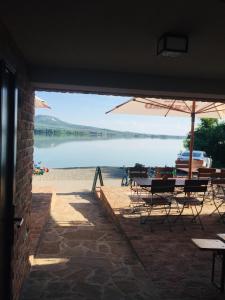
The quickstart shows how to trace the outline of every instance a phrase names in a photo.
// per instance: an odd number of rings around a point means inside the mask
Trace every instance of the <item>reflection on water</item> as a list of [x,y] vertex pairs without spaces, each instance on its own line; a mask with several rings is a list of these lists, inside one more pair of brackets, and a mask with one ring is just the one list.
[[55,147],[61,144],[68,143],[68,142],[81,141],[96,140],[96,138],[90,137],[82,137],[67,136],[63,137],[51,136],[47,136],[35,135],[34,146],[38,148],[50,148]]
[[106,166],[133,166],[136,162],[141,163],[147,166],[170,166],[174,165],[175,160],[179,152],[183,147],[183,141],[180,139],[136,138],[128,139],[121,138],[117,139],[76,138],[72,137],[57,137],[35,136],[34,159],[36,161],[42,161],[46,166],[51,168],[58,167],[73,167]]

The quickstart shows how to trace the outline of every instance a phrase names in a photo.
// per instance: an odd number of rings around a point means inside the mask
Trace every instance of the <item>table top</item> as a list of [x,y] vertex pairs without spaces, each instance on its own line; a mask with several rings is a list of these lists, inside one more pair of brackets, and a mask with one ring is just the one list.
[[[133,181],[138,185],[142,187],[151,187],[152,183],[153,180],[157,180],[157,178],[139,178],[135,177],[134,179],[133,177]],[[186,179],[184,178],[172,178],[170,179],[175,179],[175,184],[176,186],[180,186],[180,187],[184,186],[185,182]]]
[[225,242],[225,234],[219,233],[221,234],[217,234],[217,236]]
[[204,250],[221,250],[225,251],[225,243],[218,239],[192,239],[193,242],[199,249]]

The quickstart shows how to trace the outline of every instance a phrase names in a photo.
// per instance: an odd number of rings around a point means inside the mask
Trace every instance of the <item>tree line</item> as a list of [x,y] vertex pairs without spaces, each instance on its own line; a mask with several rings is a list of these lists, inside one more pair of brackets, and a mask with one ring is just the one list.
[[[198,150],[205,151],[207,155],[212,157],[213,167],[219,167],[217,168],[225,167],[225,122],[220,122],[216,119],[206,118],[202,118],[200,123],[195,130],[194,143],[194,150]],[[184,145],[186,149],[189,149],[190,141],[190,134],[184,139]]]

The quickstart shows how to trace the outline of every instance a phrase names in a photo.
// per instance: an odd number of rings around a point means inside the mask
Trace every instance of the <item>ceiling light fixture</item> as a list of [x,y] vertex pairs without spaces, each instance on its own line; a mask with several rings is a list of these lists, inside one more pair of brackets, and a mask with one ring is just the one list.
[[165,56],[170,57],[177,57],[188,52],[188,37],[184,35],[178,35],[169,33],[165,33],[159,38],[157,48],[157,55]]

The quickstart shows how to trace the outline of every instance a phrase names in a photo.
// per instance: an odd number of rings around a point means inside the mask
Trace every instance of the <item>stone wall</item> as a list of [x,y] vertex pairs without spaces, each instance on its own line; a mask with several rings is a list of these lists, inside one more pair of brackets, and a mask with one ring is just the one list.
[[35,193],[33,192],[32,198],[31,215],[31,219],[32,221],[30,225],[30,253],[31,259],[35,256],[41,237],[43,231],[50,217],[51,204],[52,198],[52,193],[47,192],[45,193]]
[[9,35],[5,27],[0,22],[0,38],[1,42],[0,49],[0,60],[4,60],[15,68],[18,76],[18,90],[19,94],[18,101],[18,123],[17,146],[17,157],[16,180],[16,195],[14,204],[15,206],[15,217],[24,217],[24,222],[21,228],[15,228],[14,233],[14,245],[12,251],[13,260],[12,261],[12,290],[13,300],[19,299],[20,291],[24,280],[29,270],[29,248],[30,240],[29,236],[30,222],[30,214],[32,194],[31,195],[32,183],[33,149],[33,138],[34,116],[34,92],[29,82],[27,74],[26,65],[21,54],[17,49],[15,44]]
[[15,217],[24,217],[24,222],[20,229],[15,227],[14,234],[13,262],[12,267],[13,279],[12,283],[13,287],[13,299],[17,300],[24,280],[29,271],[29,263],[30,225],[31,220],[30,217],[32,193],[31,194],[32,184],[33,154],[33,129],[34,125],[33,121],[34,115],[34,96],[33,92],[28,83],[19,87],[18,121],[17,142],[17,156],[16,179],[16,183],[15,212]]

